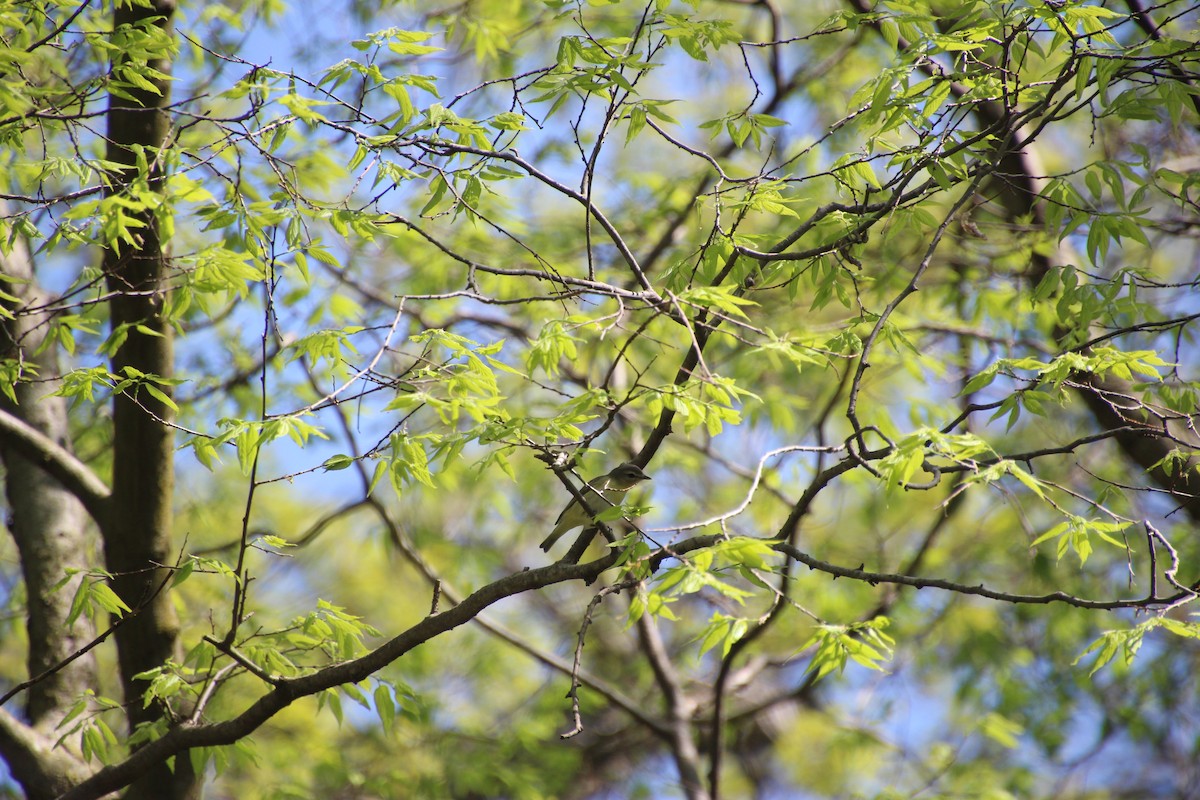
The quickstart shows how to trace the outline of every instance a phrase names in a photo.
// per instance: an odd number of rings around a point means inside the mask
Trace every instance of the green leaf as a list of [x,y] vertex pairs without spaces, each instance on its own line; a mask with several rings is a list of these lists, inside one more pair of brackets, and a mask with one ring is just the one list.
[[735,289],[728,287],[695,287],[679,294],[678,298],[682,303],[714,308],[731,316],[743,319],[749,319],[743,308],[759,305],[754,301],[734,294]]
[[175,403],[170,397],[152,384],[147,383],[142,385],[142,388],[165,406],[175,411],[180,410]]
[[321,466],[327,471],[337,471],[345,469],[353,465],[356,461],[352,457],[340,454],[329,457]]
[[379,682],[376,687],[373,696],[375,708],[382,724],[382,728],[385,734],[389,734],[393,727],[396,714],[396,709],[390,689],[386,684]]
[[95,581],[90,584],[90,597],[94,603],[115,616],[120,617],[126,613],[130,613],[131,609],[121,599],[104,581]]

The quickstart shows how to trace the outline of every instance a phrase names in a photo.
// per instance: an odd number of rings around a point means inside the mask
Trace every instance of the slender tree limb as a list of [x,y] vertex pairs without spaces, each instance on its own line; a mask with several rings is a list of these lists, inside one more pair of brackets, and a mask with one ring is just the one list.
[[37,674],[7,690],[0,698],[0,706],[4,705],[14,697],[26,689],[67,666],[71,663],[84,656],[107,639],[139,609],[134,609],[131,613],[119,618],[114,619],[111,625],[83,646],[74,651],[60,662],[47,668],[44,672]]
[[413,143],[440,154],[468,153],[509,162],[519,167],[531,176],[547,186],[581,204],[606,232],[634,276],[638,284],[647,295],[655,295],[656,291],[644,273],[641,266],[616,227],[598,207],[591,202],[590,198],[558,181],[515,153],[504,151],[487,150],[471,146],[442,141],[418,139]]
[[670,656],[667,651],[653,614],[644,613],[638,618],[637,627],[641,644],[663,697],[671,732],[670,749],[677,768],[685,795],[690,800],[707,800],[710,796],[701,779],[700,757],[692,734],[691,725],[694,705],[683,689]]
[[[817,558],[786,542],[773,541],[770,546],[778,552],[788,556],[816,571],[825,573],[835,579],[842,578],[860,581],[873,585],[892,584],[919,589],[931,588],[966,595],[977,596],[1006,603],[1025,605],[1042,605],[1060,603],[1079,608],[1099,610],[1136,609],[1151,609],[1168,607],[1191,594],[1179,592],[1170,595],[1148,594],[1140,598],[1097,600],[1080,597],[1061,591],[1037,595],[1008,592],[989,588],[983,584],[969,584],[941,579],[921,577],[896,573],[877,572],[861,568],[849,568]],[[709,535],[680,542],[651,556],[651,563],[656,567],[668,558],[676,558],[693,551],[713,546],[727,538],[722,535]]]

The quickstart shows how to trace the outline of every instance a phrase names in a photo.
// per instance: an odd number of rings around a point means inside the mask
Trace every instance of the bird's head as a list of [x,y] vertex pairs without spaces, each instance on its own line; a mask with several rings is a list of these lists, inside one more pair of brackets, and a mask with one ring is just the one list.
[[643,481],[651,480],[650,476],[643,471],[640,467],[631,462],[624,462],[616,467],[607,474],[605,483],[607,488],[624,491]]

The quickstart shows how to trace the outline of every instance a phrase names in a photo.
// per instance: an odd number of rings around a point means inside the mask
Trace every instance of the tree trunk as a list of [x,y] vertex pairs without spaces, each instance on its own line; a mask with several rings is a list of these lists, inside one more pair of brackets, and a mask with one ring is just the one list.
[[[105,552],[115,591],[137,615],[116,632],[120,671],[131,727],[160,720],[165,710],[154,704],[145,708],[140,696],[148,684],[134,677],[176,656],[178,621],[165,586],[170,576],[160,565],[173,563],[171,520],[173,487],[173,439],[171,407],[132,386],[113,400],[113,467],[111,511],[104,533]],[[108,289],[115,295],[111,303],[112,331],[125,331],[126,337],[112,357],[111,370],[120,378],[146,374],[168,379],[173,373],[173,330],[162,317],[168,294],[169,265],[155,212],[151,209],[135,214],[142,227],[131,230],[137,244],[119,243],[105,250],[103,264]],[[169,136],[169,85],[164,81],[154,81],[161,94],[134,90],[132,100],[112,94],[108,116],[108,160],[128,167],[112,175],[111,193],[123,193],[135,179],[147,180],[151,191],[161,191],[164,173],[160,151]],[[196,790],[187,757],[176,759],[174,774],[165,764],[152,769],[131,787],[128,797],[187,798]],[[170,33],[174,0],[155,0],[150,7],[118,5],[114,13],[114,26],[143,24],[149,20]],[[149,173],[138,176],[136,146],[143,146]],[[170,68],[166,60],[151,60],[149,66],[164,73]]]
[[[69,569],[86,570],[93,545],[86,512],[81,502],[37,463],[7,443],[0,446],[0,459],[4,464],[6,497],[11,516],[7,523],[20,554],[25,589],[28,650],[26,659],[29,678],[36,681],[25,693],[26,716],[32,732],[4,737],[4,745],[12,745],[19,753],[2,748],[28,798],[50,797],[56,783],[67,779],[55,774],[54,763],[43,740],[53,741],[62,733],[54,730],[86,688],[96,686],[95,662],[90,653],[63,664],[95,636],[94,624],[86,615],[67,625],[74,594],[82,577],[78,575],[64,586],[54,589]],[[50,395],[59,385],[59,369],[54,347],[42,349],[49,322],[49,313],[22,310],[42,306],[49,299],[34,281],[33,263],[26,242],[18,237],[7,255],[0,255],[0,273],[15,280],[6,283],[6,290],[17,299],[8,307],[15,317],[3,325],[0,356],[17,360],[33,373],[34,380],[16,382],[16,403],[0,394],[0,406],[68,450],[71,446],[65,399]],[[36,742],[34,749],[44,757],[35,757],[25,747]],[[20,724],[14,719],[11,730]]]

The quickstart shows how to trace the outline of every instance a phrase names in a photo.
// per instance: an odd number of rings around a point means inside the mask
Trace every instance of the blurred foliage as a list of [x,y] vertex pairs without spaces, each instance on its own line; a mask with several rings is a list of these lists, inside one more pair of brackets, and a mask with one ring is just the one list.
[[[3,240],[27,239],[59,309],[52,323],[84,460],[105,475],[106,407],[114,392],[173,393],[177,415],[180,659],[146,678],[156,703],[203,706],[203,722],[235,718],[278,678],[305,675],[359,657],[493,581],[553,562],[535,548],[570,497],[549,462],[575,484],[634,458],[654,477],[625,500],[649,511],[612,522],[582,558],[621,557],[595,584],[548,579],[377,669],[371,678],[297,700],[238,745],[190,754],[210,766],[210,797],[706,797],[721,792],[730,797],[1183,797],[1195,794],[1194,523],[1195,372],[1197,8],[1171,0],[1146,13],[1119,2],[672,3],[471,1],[455,4],[268,2],[184,6],[174,39],[148,29],[108,31],[109,8],[0,2],[7,78],[0,82],[0,166],[10,203]],[[171,236],[173,286],[164,311],[178,333],[176,375],[111,374],[105,364],[124,332],[109,330],[93,250],[137,241],[131,212],[151,210]],[[171,176],[161,196],[142,181],[104,193],[103,134],[89,121],[112,91],[144,86],[153,57],[174,59],[171,147],[154,154]],[[118,714],[91,699],[75,723],[98,762],[119,762],[129,743]],[[0,665],[7,683],[22,681],[19,572],[10,553],[4,575],[9,614]],[[1091,392],[1164,450],[1150,470],[1084,398]],[[581,635],[580,734],[572,738],[571,664]],[[7,387],[38,378],[12,360],[0,370]]]

